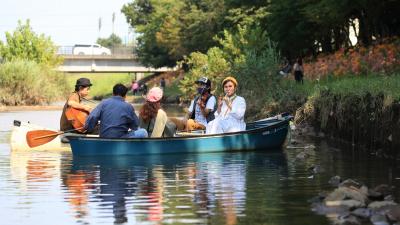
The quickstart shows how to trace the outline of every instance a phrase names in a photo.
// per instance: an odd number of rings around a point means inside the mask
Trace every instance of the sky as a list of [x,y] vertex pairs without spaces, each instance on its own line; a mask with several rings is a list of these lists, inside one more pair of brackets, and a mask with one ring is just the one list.
[[[113,29],[112,16],[115,12],[114,33],[120,37],[124,44],[131,41],[134,37],[134,33],[129,27],[126,21],[125,15],[121,13],[121,9],[124,4],[134,1],[132,0],[2,0],[0,6],[0,40],[5,41],[5,32],[13,32],[18,24],[18,20],[25,22],[26,19],[30,19],[30,24],[33,30],[37,34],[44,34],[49,37],[56,45],[63,46],[71,46],[75,44],[86,44],[95,43],[98,37],[105,38],[111,36]],[[99,18],[101,18],[101,28],[99,32]]]

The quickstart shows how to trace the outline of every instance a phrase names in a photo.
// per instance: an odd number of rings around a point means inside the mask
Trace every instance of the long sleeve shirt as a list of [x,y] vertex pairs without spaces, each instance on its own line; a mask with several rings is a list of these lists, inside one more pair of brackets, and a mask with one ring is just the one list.
[[119,138],[127,134],[129,129],[135,130],[138,128],[139,122],[137,115],[135,113],[133,106],[125,101],[122,97],[118,96],[114,96],[101,102],[89,115],[85,123],[85,127],[90,133],[100,120],[100,137],[109,138]]
[[246,109],[246,103],[244,98],[240,96],[236,96],[233,100],[231,104],[231,110],[228,106],[225,101],[222,103],[221,112],[215,111],[215,119],[208,124],[206,130],[207,134],[211,134],[222,133],[242,131],[246,129],[246,125],[244,121],[244,117]]

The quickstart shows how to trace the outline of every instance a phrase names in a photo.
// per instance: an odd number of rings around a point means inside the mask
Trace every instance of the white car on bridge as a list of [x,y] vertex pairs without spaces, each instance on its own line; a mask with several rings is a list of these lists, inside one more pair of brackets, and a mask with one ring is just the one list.
[[73,54],[76,55],[111,55],[111,53],[110,49],[104,47],[98,44],[75,44],[73,48]]

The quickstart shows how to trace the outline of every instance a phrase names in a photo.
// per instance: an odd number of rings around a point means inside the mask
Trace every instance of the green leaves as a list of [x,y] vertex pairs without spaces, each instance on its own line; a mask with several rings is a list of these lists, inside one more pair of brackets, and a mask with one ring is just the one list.
[[252,26],[256,24],[263,30],[268,32],[269,37],[274,41],[282,54],[289,59],[293,59],[299,56],[316,55],[320,53],[329,53],[352,46],[349,34],[355,30],[357,42],[367,45],[371,44],[373,40],[388,37],[399,36],[400,6],[399,1],[389,0],[305,0],[298,1],[288,0],[223,0],[138,0],[124,6],[122,10],[126,16],[128,21],[141,36],[139,44],[139,57],[143,63],[160,66],[171,65],[196,51],[206,53],[209,48],[218,46],[218,42],[212,37],[224,35],[224,31],[233,32],[237,26]]
[[213,82],[212,89],[217,96],[223,93],[221,82],[226,76],[235,76],[239,82],[239,94],[245,97],[248,101],[253,103],[262,101],[269,97],[268,93],[276,93],[279,88],[279,76],[277,75],[279,59],[279,54],[274,43],[269,38],[266,32],[257,26],[237,26],[237,29],[231,32],[225,30],[223,37],[215,39],[220,43],[221,47],[214,47],[209,49],[206,54],[198,52],[192,53],[185,61],[189,66],[190,69],[187,76],[181,82],[180,89],[189,100],[195,93],[195,87],[194,83],[199,77],[204,76],[208,77]]
[[51,103],[67,93],[67,89],[65,75],[52,69],[45,65],[33,61],[18,59],[17,59],[0,64],[0,105],[38,105]]
[[47,66],[54,67],[60,64],[63,59],[56,55],[57,47],[53,43],[49,37],[47,37],[43,34],[38,35],[34,32],[30,26],[29,20],[28,19],[24,25],[21,21],[18,22],[18,26],[15,31],[11,34],[6,31],[6,43],[0,42],[0,54],[4,61],[11,61],[19,59],[29,60],[34,61],[39,64],[42,64]]
[[128,21],[140,35],[137,50],[139,59],[143,64],[156,67],[167,66],[174,66],[179,61],[193,52],[199,51],[204,53],[211,47],[217,44],[213,37],[222,30],[225,10],[224,1],[204,0],[199,1],[185,0],[139,0],[128,4],[123,7],[122,11],[126,16]]
[[117,47],[121,45],[122,43],[122,39],[120,37],[113,33],[107,38],[99,38],[97,39],[97,43],[105,47],[110,48]]
[[196,93],[196,85],[194,85],[195,81],[204,76],[208,77],[212,83],[212,89],[214,94],[218,95],[223,93],[221,85],[221,80],[230,74],[231,65],[226,59],[224,52],[220,48],[214,47],[208,50],[206,54],[195,52],[190,55],[190,57],[186,58],[185,61],[189,66],[190,70],[187,76],[185,76],[183,80],[181,80],[179,87],[182,92],[187,99],[191,99]]

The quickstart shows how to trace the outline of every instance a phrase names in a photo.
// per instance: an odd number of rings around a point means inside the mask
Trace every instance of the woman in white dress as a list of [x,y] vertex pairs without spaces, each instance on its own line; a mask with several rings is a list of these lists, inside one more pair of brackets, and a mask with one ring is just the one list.
[[236,95],[238,83],[235,78],[231,77],[226,77],[222,82],[223,87],[225,95],[224,98],[220,97],[218,101],[218,107],[215,113],[215,118],[213,121],[209,122],[206,128],[206,134],[214,134],[232,132],[242,131],[246,129],[246,125],[244,121],[244,117],[246,108],[245,98]]

